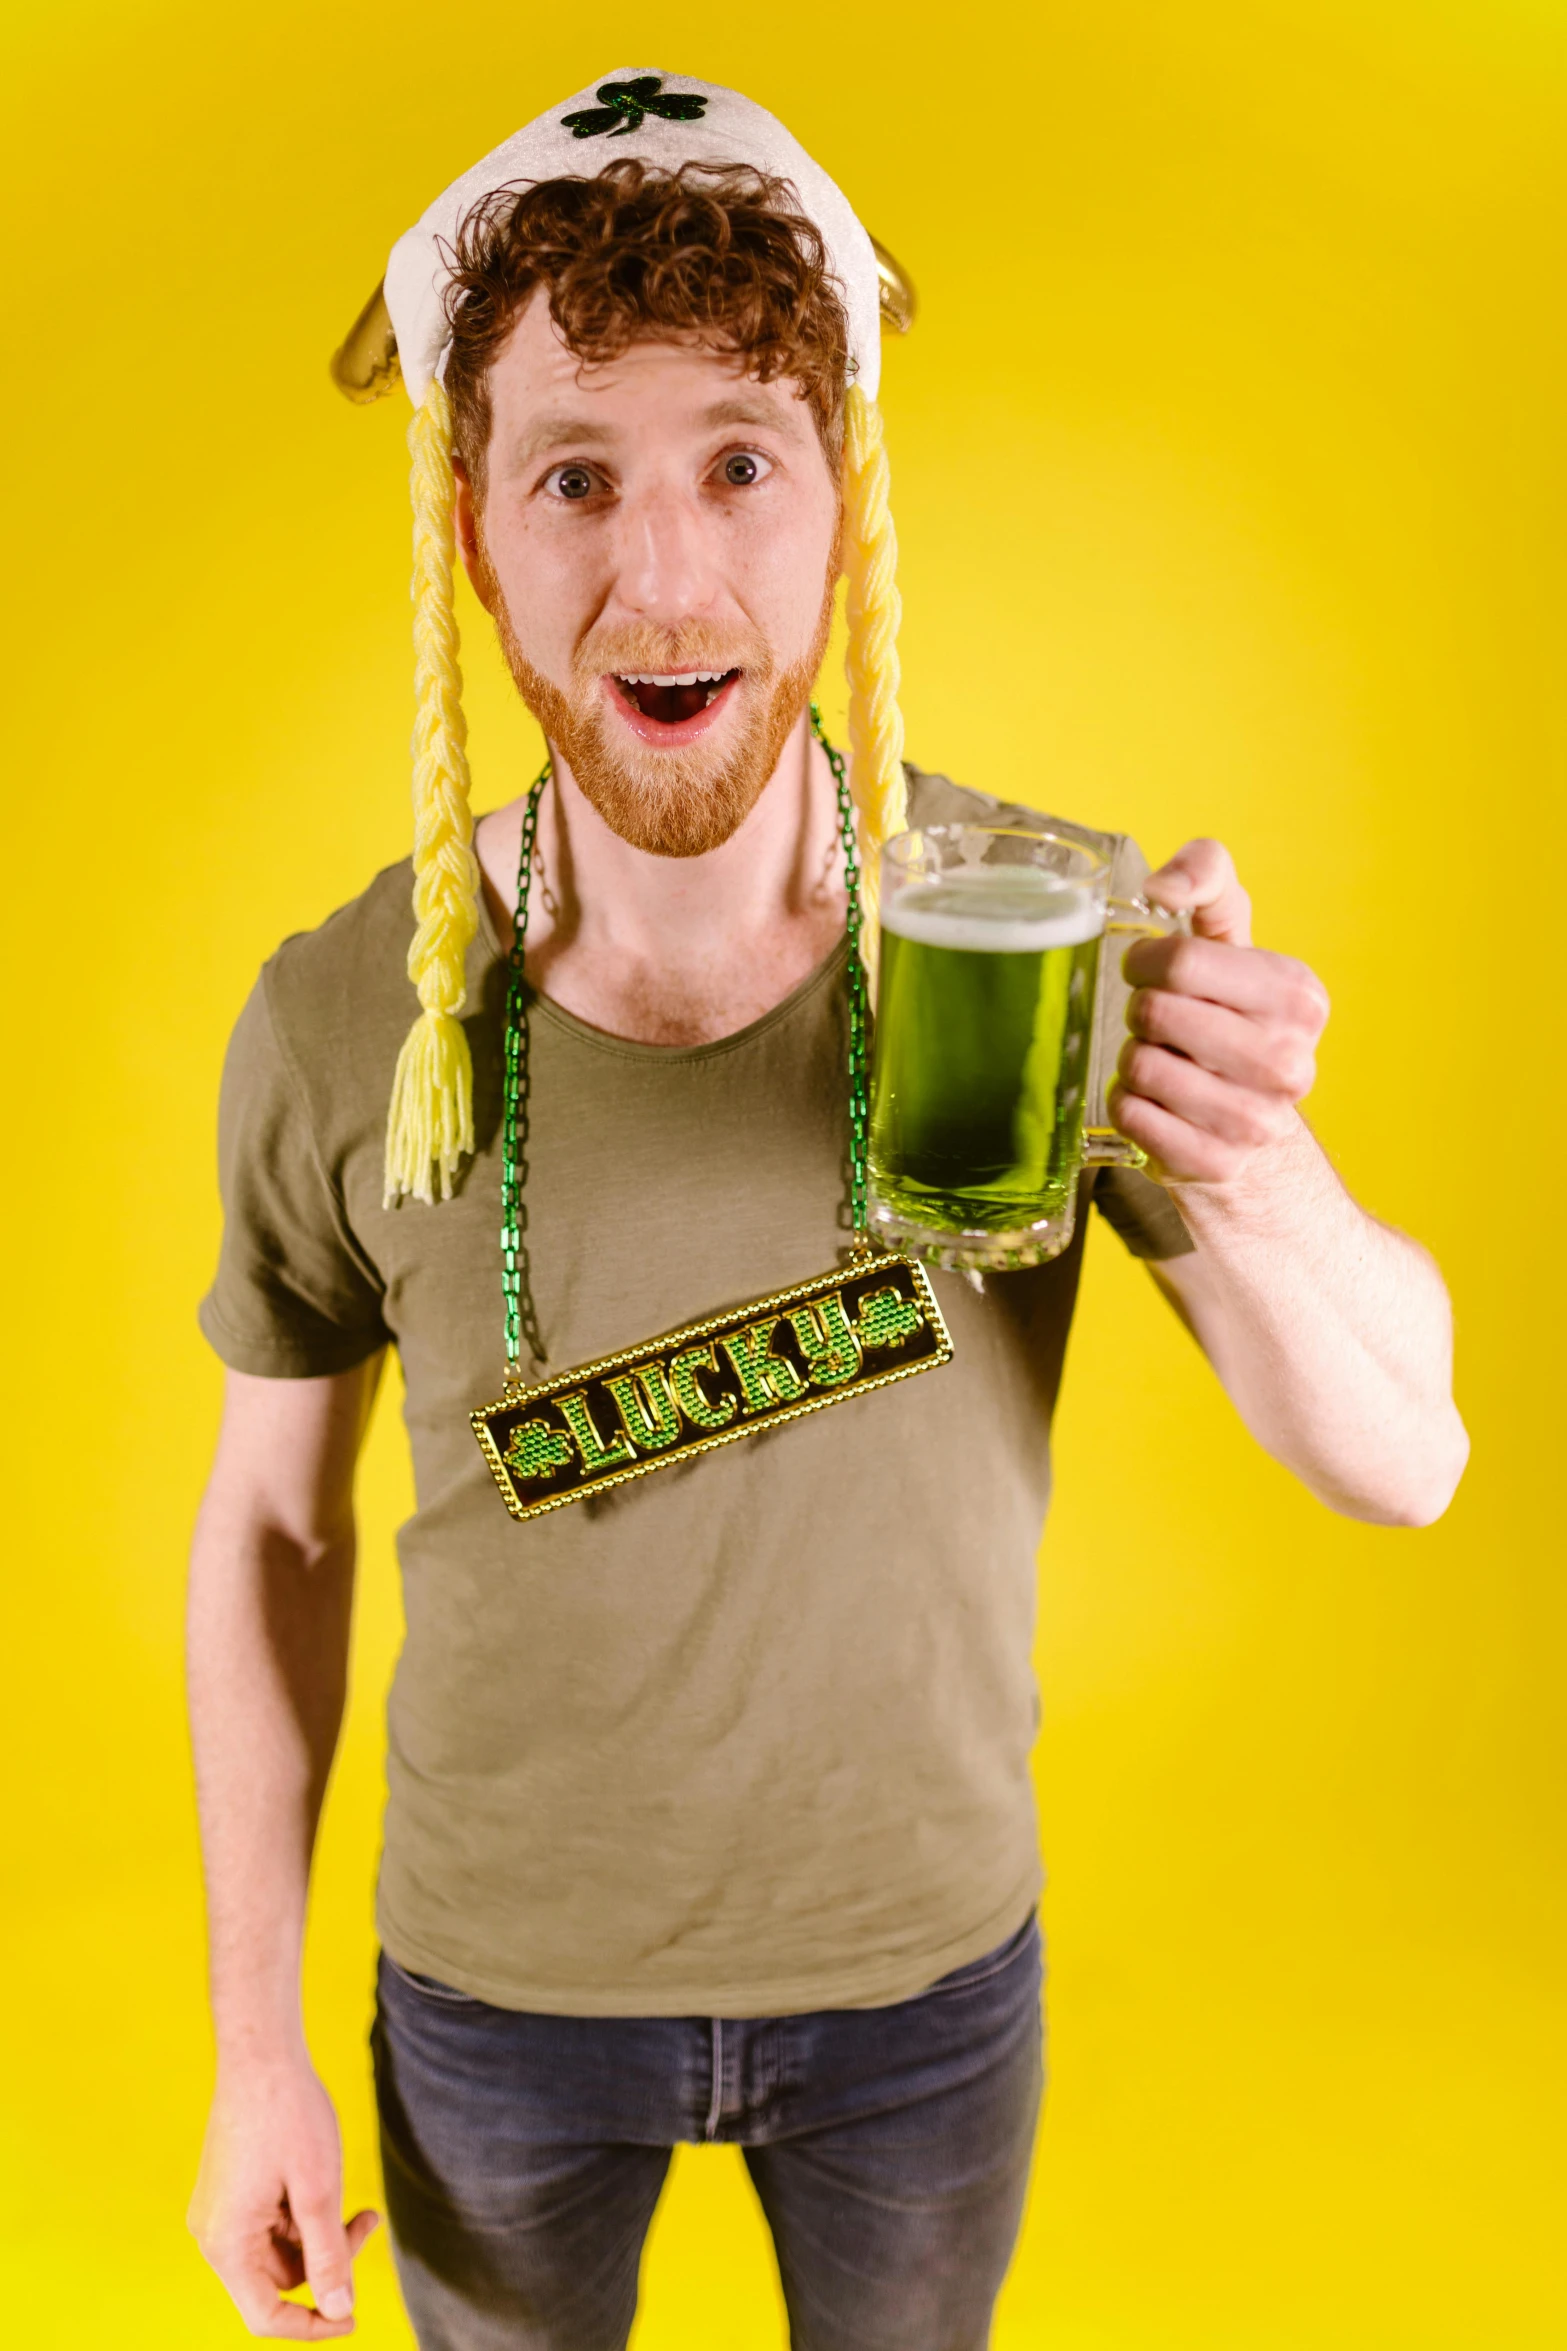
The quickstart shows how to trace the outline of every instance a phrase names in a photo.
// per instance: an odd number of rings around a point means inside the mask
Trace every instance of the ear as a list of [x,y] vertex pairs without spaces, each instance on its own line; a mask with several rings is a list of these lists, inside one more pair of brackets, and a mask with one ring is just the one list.
[[482,546],[479,509],[465,465],[455,455],[451,462],[455,488],[454,525],[456,546],[466,573],[479,601],[486,611],[492,611],[489,589],[492,576]]

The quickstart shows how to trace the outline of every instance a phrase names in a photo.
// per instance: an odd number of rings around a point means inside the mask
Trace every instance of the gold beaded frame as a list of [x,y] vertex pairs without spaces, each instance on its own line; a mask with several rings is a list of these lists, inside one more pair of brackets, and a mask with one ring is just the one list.
[[525,1388],[517,1388],[471,1415],[472,1426],[508,1512],[522,1522],[807,1414],[950,1362],[954,1349],[925,1267],[904,1256],[876,1254]]

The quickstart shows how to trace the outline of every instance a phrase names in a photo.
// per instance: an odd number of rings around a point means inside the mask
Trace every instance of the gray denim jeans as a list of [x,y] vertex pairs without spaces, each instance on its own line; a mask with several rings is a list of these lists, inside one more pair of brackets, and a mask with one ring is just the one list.
[[570,2018],[502,2010],[403,1970],[382,1954],[374,2044],[388,2213],[404,2296],[422,2351],[623,2351],[634,2318],[641,2247],[677,2142],[738,2143],[774,2238],[794,2351],[982,2351],[1021,2217],[1042,2087],[1041,1954],[1033,1918],[1007,1944],[893,2006],[750,2020]]

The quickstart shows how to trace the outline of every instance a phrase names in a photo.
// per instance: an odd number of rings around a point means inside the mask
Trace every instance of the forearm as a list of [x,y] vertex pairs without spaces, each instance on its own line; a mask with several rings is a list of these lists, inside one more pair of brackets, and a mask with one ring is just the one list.
[[302,2054],[299,1979],[311,1850],[340,1725],[346,1684],[353,1558],[351,1521],[325,1538],[309,1540],[269,1522],[240,1496],[215,1488],[204,1506],[193,1549],[188,1620],[189,1699],[208,1907],[211,1996],[220,2067],[241,2066],[256,2057]]
[[[375,1358],[345,1373],[287,1381],[229,1372],[223,1429],[193,1545],[188,1606],[188,1684],[209,1917],[210,1975],[219,2069],[191,2212],[191,2226],[254,2333],[316,2339],[349,2331],[353,2258],[376,2219],[366,2210],[343,2226],[341,2150],[332,2102],[309,2062],[301,2017],[300,1968],[312,1847],[344,1708],[354,1560],[352,1477],[380,1366]],[[280,2296],[309,2280],[318,2314],[306,2314]]]
[[1230,1182],[1170,1182],[1197,1251],[1160,1269],[1161,1283],[1189,1322],[1241,1416],[1260,1443],[1332,1507],[1349,1515],[1389,1524],[1427,1524],[1445,1509],[1467,1458],[1467,1439],[1451,1396],[1451,1318],[1445,1289],[1435,1265],[1418,1245],[1370,1217],[1351,1199],[1302,1121]]

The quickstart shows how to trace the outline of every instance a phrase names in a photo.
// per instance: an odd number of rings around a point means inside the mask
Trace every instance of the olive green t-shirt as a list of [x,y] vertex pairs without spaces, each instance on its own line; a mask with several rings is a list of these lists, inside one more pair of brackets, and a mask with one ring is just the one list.
[[[1030,1661],[1036,1554],[1049,1492],[1049,1435],[1083,1242],[1047,1265],[986,1280],[933,1274],[956,1351],[952,1363],[520,1525],[507,1516],[468,1421],[501,1387],[500,1124],[505,961],[487,917],[470,955],[467,1026],[474,1059],[477,1150],[448,1203],[382,1206],[383,1138],[392,1071],[416,1004],[404,967],[413,924],[406,862],[268,962],[233,1034],[221,1097],[224,1245],[201,1325],[226,1364],[263,1377],[333,1374],[394,1344],[402,1361],[418,1506],[399,1538],[408,1628],[389,1703],[389,1790],[377,1922],[394,1960],[502,2007],[581,2015],[764,2015],[898,2001],[997,1944],[1026,1918],[1041,1878],[1028,1766],[1038,1713]],[[550,1370],[562,1369],[826,1270],[845,1243],[846,996],[842,947],[778,1007],[734,1036],[696,1048],[654,1048],[597,1032],[544,997],[532,1002],[527,1211],[533,1299]],[[1172,1202],[1146,1178],[1116,1174],[1095,1196],[1137,1254],[1168,1257],[1190,1246]],[[996,821],[996,803],[913,774],[913,821]],[[1118,842],[1118,885],[1143,869]]]

